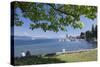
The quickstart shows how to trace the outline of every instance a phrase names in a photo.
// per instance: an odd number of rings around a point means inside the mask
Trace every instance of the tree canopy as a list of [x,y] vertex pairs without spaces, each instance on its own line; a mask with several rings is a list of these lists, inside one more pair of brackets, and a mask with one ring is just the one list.
[[97,25],[92,25],[91,30],[87,30],[86,32],[81,32],[80,37],[80,38],[85,39],[88,41],[93,40],[97,40]]
[[[44,30],[45,31],[50,30],[56,32],[60,31],[58,30],[62,30],[65,31],[66,30],[66,26],[70,25],[75,28],[80,28],[80,29],[84,26],[83,22],[80,21],[80,16],[82,16],[82,15],[90,19],[94,19],[96,18],[97,8],[96,6],[89,6],[77,5],[73,5],[67,4],[69,5],[63,4],[56,4],[46,3],[42,3],[26,2],[19,2],[15,1],[17,2],[12,2],[14,5],[14,11],[17,9],[15,8],[20,8],[22,11],[22,15],[20,16],[26,17],[24,18],[28,18],[34,23],[31,23],[29,28],[33,30],[33,29],[38,28],[40,28]],[[19,16],[15,11],[14,13],[14,22],[11,23],[13,27],[13,25],[20,26],[21,26],[25,23],[23,21],[19,20],[19,18],[20,14]]]

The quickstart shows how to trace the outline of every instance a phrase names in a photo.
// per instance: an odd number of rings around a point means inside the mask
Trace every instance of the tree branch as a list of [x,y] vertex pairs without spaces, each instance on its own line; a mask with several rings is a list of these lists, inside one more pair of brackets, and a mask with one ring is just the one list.
[[48,5],[54,9],[56,11],[58,11],[67,15],[70,15],[74,17],[76,16],[70,13],[68,13],[59,9],[53,8],[55,7],[50,4],[46,4]]

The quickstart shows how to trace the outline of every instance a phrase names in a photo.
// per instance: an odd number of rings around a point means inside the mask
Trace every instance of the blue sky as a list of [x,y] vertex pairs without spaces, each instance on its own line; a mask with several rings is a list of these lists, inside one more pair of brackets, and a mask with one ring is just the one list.
[[[81,16],[80,19],[84,24],[84,27],[81,29],[74,29],[74,28],[70,26],[66,27],[67,29],[67,31],[66,32],[62,31],[56,32],[58,33],[51,31],[44,32],[41,28],[40,30],[40,28],[36,29],[33,30],[29,29],[29,24],[33,22],[28,19],[29,18],[20,17],[20,21],[21,19],[24,23],[23,26],[20,27],[16,26],[14,27],[15,31],[14,29],[14,35],[19,36],[27,36],[36,37],[40,37],[53,38],[65,37],[66,34],[73,36],[77,36],[80,35],[81,32],[84,32],[88,30],[91,30],[92,24],[96,24],[97,23],[97,19],[92,20],[87,18],[83,16]],[[17,11],[17,13],[20,13],[21,12],[18,8]]]

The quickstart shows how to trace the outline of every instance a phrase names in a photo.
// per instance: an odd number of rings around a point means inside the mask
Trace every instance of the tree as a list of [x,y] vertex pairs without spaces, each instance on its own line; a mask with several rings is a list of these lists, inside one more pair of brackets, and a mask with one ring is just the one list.
[[97,40],[97,24],[95,27],[95,33],[94,33]]
[[91,31],[86,31],[85,34],[86,40],[97,40],[97,25],[93,26],[95,25],[92,25]]
[[31,56],[31,52],[29,51],[27,51],[26,54],[26,56]]
[[92,31],[91,29],[92,35],[94,38],[95,36],[95,29],[93,24],[92,26]]
[[85,33],[81,32],[80,37],[80,38],[84,39],[85,37]]
[[[45,31],[50,30],[56,32],[60,31],[58,30],[62,30],[65,31],[66,30],[66,26],[70,25],[75,28],[79,28],[81,29],[84,25],[80,20],[80,16],[82,16],[82,15],[90,19],[94,19],[96,18],[97,8],[96,6],[89,6],[73,5],[57,4],[42,3],[26,2],[20,2],[14,1],[16,2],[12,2],[13,7],[14,5],[14,11],[13,9],[11,10],[15,12],[12,15],[14,14],[14,18],[12,17],[11,17],[14,22],[11,22],[11,25],[21,26],[25,23],[23,21],[19,20],[19,17],[21,16],[27,18],[28,18],[34,23],[31,23],[29,28],[33,30],[33,29],[38,28],[40,28],[44,30]],[[22,15],[19,15],[16,13],[16,9],[19,8],[20,8],[22,12]]]
[[86,31],[86,40],[90,40],[94,37],[92,37],[92,32],[90,31]]
[[97,25],[93,26],[95,25],[92,25],[92,29],[91,33],[92,31],[92,36],[95,38],[97,38]]

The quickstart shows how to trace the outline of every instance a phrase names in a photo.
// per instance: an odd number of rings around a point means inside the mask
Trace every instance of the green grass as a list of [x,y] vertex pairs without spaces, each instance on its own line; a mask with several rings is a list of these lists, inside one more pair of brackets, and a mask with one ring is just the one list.
[[83,52],[76,53],[68,54],[64,54],[52,56],[48,56],[44,57],[46,56],[42,57],[33,57],[35,56],[21,58],[15,58],[15,63],[14,61],[15,64],[13,65],[25,65],[38,64],[44,64],[57,63],[64,63],[73,62],[77,62],[90,61],[96,61],[97,59],[97,51],[95,48],[94,50]]
[[97,59],[97,50],[93,50],[89,51],[77,53],[67,54],[64,54],[56,56],[55,57],[63,61],[68,62],[76,62],[89,61],[96,61]]

